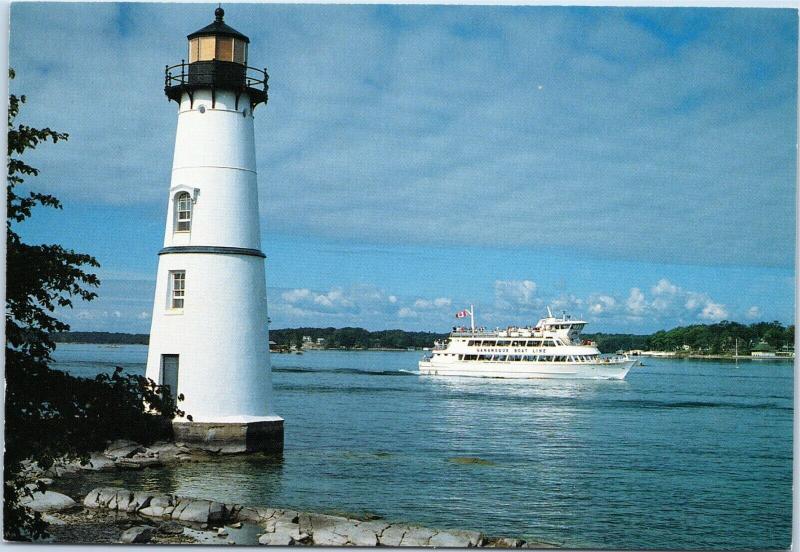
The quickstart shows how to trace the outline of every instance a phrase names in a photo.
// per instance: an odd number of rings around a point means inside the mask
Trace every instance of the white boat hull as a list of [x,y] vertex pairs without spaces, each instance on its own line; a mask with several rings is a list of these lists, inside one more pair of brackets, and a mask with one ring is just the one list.
[[528,362],[524,361],[502,362],[485,362],[450,360],[446,362],[440,362],[428,360],[423,360],[418,363],[420,375],[437,376],[457,376],[495,378],[539,379],[552,378],[577,379],[608,379],[623,380],[637,360],[586,362],[579,363],[563,362]]

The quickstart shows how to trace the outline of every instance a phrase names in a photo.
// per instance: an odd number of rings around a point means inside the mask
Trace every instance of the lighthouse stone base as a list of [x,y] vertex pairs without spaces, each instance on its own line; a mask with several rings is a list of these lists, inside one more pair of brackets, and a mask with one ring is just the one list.
[[256,421],[204,422],[173,421],[174,436],[176,444],[182,444],[190,448],[225,454],[260,452],[279,453],[283,451],[284,437],[283,419],[277,416]]

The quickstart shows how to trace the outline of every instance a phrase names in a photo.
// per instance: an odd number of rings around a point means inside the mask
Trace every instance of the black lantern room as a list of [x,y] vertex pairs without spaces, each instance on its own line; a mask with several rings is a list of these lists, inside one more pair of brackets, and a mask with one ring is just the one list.
[[224,10],[219,6],[215,11],[215,20],[210,24],[187,36],[188,40],[188,63],[183,60],[179,65],[167,66],[165,80],[165,93],[169,99],[179,102],[183,94],[187,93],[193,105],[194,93],[197,89],[211,89],[213,109],[217,92],[221,90],[232,91],[236,94],[237,110],[241,93],[246,92],[250,98],[251,108],[258,104],[267,102],[268,78],[266,71],[247,66],[249,38],[223,22]]

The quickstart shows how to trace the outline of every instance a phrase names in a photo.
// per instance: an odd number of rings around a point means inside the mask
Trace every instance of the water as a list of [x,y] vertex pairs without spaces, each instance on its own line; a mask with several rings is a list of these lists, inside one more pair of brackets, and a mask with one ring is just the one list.
[[[422,378],[407,372],[415,369],[420,352],[330,352],[272,356],[276,411],[285,418],[285,452],[282,460],[257,456],[230,458],[210,464],[191,464],[141,472],[100,474],[82,484],[85,488],[101,482],[242,503],[291,507],[299,510],[380,515],[387,519],[441,527],[477,529],[492,535],[522,536],[569,547],[620,548],[785,549],[790,545],[792,463],[793,367],[789,362],[738,362],[644,359],[646,366],[633,369],[626,381],[506,380]],[[143,374],[146,346],[60,345],[56,353],[57,367],[85,377],[117,366]]]

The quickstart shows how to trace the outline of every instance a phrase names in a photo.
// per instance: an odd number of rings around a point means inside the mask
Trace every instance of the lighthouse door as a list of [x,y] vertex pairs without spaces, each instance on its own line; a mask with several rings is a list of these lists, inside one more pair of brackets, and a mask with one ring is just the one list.
[[162,355],[161,368],[161,385],[165,385],[169,386],[169,391],[173,401],[177,400],[178,377],[179,361],[179,355],[169,354]]

